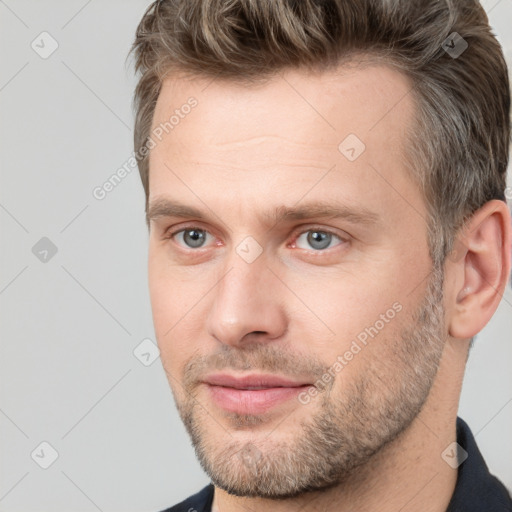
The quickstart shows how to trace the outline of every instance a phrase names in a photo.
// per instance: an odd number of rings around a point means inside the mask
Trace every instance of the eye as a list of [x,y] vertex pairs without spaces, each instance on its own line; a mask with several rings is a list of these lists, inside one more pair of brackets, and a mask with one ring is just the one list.
[[[347,242],[336,234],[326,230],[314,228],[300,233],[293,241],[292,246],[311,251],[311,249],[317,252],[333,247],[333,242],[337,239],[342,243]],[[177,243],[185,249],[200,249],[206,247],[208,238],[216,238],[207,231],[196,226],[191,226],[170,233],[164,238],[171,239],[176,239]]]
[[190,248],[194,249],[201,248],[204,244],[208,236],[212,236],[205,230],[194,227],[189,227],[169,234],[168,238],[175,238],[183,243],[185,248]]
[[[311,250],[311,246],[315,251],[321,251],[332,247],[331,243],[336,239],[340,240],[342,242],[346,242],[341,237],[329,231],[322,230],[318,229],[311,229],[301,233],[295,240],[294,245],[296,244],[299,248],[307,250]],[[310,245],[309,247],[305,246],[301,247],[300,245],[304,240],[305,236],[305,243]]]

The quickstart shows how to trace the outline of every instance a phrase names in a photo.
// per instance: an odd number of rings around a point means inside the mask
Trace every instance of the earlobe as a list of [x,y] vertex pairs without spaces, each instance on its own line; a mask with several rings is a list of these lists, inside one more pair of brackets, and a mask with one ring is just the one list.
[[449,333],[453,338],[466,339],[475,336],[489,321],[498,307],[508,280],[511,263],[511,235],[510,214],[505,202],[497,200],[488,202],[473,215],[470,222],[459,236],[458,246],[459,257],[452,267],[459,287],[451,293],[455,298],[451,308],[452,312],[449,327]]

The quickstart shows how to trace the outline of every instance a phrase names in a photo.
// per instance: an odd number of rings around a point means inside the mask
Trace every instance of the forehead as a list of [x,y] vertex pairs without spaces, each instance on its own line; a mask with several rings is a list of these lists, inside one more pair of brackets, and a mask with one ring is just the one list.
[[[314,74],[299,70],[291,70],[277,74],[267,82],[250,86],[228,81],[177,75],[164,80],[153,116],[153,132],[160,129],[162,141],[151,155],[166,151],[166,145],[181,146],[181,154],[192,147],[195,153],[213,148],[218,152],[245,149],[260,145],[265,137],[267,152],[274,146],[282,152],[295,151],[294,144],[305,144],[313,153],[327,145],[336,147],[350,133],[356,134],[369,150],[379,151],[392,142],[395,149],[403,140],[404,131],[409,128],[414,107],[411,93],[412,85],[408,77],[387,65],[378,64],[359,66],[350,63],[326,72]],[[188,105],[192,102],[197,104],[192,108]]]
[[387,65],[377,64],[362,66],[344,66],[318,74],[297,70],[285,71],[263,84],[246,86],[231,82],[212,79],[183,77],[168,78],[163,83],[153,119],[152,132],[155,145],[150,154],[150,199],[166,193],[185,189],[205,195],[222,190],[225,197],[240,201],[257,191],[259,196],[283,200],[289,195],[287,190],[292,189],[291,201],[299,199],[298,195],[314,183],[318,199],[322,190],[332,193],[334,186],[347,198],[364,194],[367,200],[376,200],[380,192],[387,194],[387,202],[397,201],[397,195],[410,194],[411,183],[404,160],[404,148],[407,130],[411,128],[414,110],[411,82],[406,76]]
[[178,73],[171,75],[163,81],[153,119],[153,127],[164,122],[192,96],[197,98],[203,118],[212,123],[221,111],[227,119],[231,113],[234,126],[241,113],[251,114],[252,124],[243,123],[248,131],[254,126],[255,122],[272,125],[275,120],[281,121],[277,128],[281,128],[282,113],[288,112],[290,119],[300,118],[305,121],[322,120],[333,129],[343,131],[350,125],[355,126],[359,120],[363,121],[368,113],[369,126],[361,122],[361,129],[370,129],[385,116],[387,125],[400,119],[411,108],[412,98],[408,95],[413,85],[410,79],[391,65],[372,61],[362,61],[361,66],[352,61],[323,72],[298,69],[283,70],[264,81],[251,84],[205,77],[191,76]]

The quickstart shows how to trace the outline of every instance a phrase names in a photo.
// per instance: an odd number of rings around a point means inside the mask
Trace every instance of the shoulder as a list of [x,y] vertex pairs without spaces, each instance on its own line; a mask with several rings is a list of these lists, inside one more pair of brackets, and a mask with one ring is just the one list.
[[213,484],[209,484],[200,491],[181,502],[169,508],[160,512],[210,512],[213,499],[213,494],[214,488]]

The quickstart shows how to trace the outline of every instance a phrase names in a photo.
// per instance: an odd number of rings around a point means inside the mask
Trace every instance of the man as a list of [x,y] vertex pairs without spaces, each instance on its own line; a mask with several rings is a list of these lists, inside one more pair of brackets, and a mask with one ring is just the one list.
[[141,77],[136,90],[135,146],[145,192],[149,240],[149,283],[155,329],[163,364],[180,414],[200,461],[213,484],[168,511],[461,511],[511,511],[510,493],[487,469],[468,426],[456,414],[470,344],[496,311],[509,278],[511,263],[511,224],[505,196],[510,130],[510,95],[506,64],[482,7],[476,1],[346,0],[165,0],[152,3],[140,23],[133,48]]

